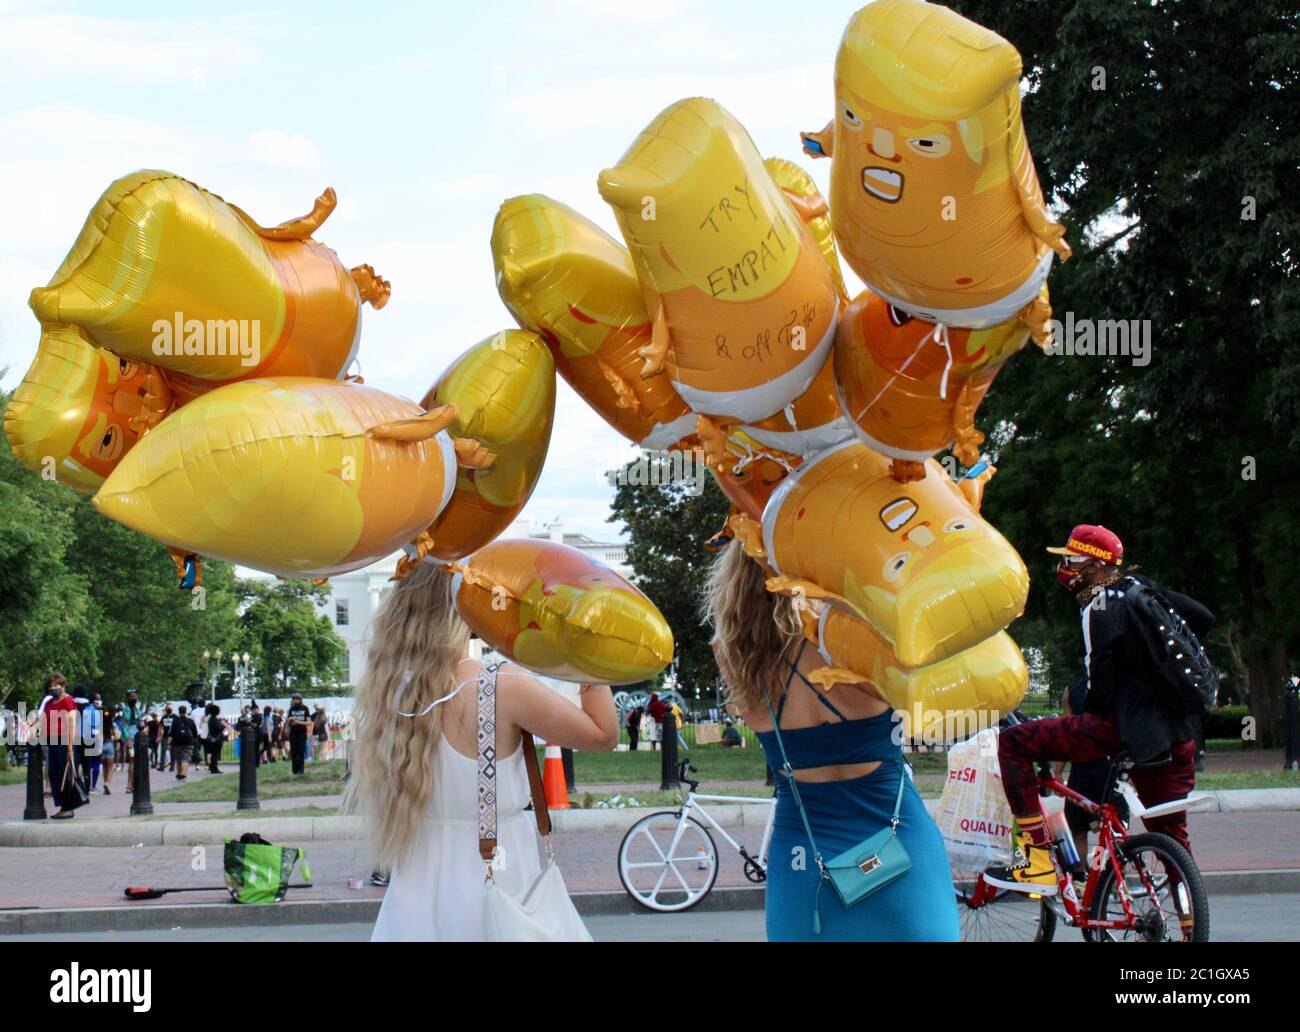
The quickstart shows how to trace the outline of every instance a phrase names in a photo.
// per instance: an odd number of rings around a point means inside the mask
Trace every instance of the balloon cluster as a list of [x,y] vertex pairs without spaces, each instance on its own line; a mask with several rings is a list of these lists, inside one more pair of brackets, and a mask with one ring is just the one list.
[[501,330],[459,356],[418,403],[368,387],[349,371],[358,355],[362,303],[383,308],[391,287],[368,266],[346,269],[333,251],[311,238],[337,203],[327,190],[308,216],[265,229],[232,204],[173,174],[150,171],[128,175],[105,190],[56,275],[29,298],[43,330],[36,358],[6,410],[5,429],[17,457],[32,470],[93,495],[98,511],[169,546],[185,590],[201,590],[201,555],[215,556],[285,577],[320,579],[363,567],[405,547],[399,574],[426,560],[456,569],[458,609],[500,652],[556,677],[623,684],[654,676],[672,657],[672,638],[662,614],[629,582],[562,544],[529,541],[529,548],[484,549],[518,516],[537,482],[549,446],[556,391],[554,362],[545,343],[531,331]]
[[[983,490],[994,469],[982,460],[974,413],[1001,365],[1032,338],[1044,345],[1051,313],[1045,283],[1054,256],[1069,257],[1062,230],[1045,209],[1019,115],[1020,56],[1006,40],[945,8],[914,0],[879,0],[852,17],[836,60],[836,116],[822,131],[802,134],[806,153],[832,160],[830,205],[803,170],[788,161],[762,158],[738,120],[710,99],[675,102],[652,121],[597,185],[616,216],[625,247],[569,207],[539,194],[511,198],[499,209],[491,239],[500,296],[518,323],[548,342],[561,375],[614,428],[642,448],[695,450],[734,505],[727,529],[768,572],[767,589],[793,596],[808,636],[826,661],[817,682],[868,684],[893,706],[951,733],[958,713],[973,731],[1015,706],[1028,684],[1027,665],[1004,629],[1023,612],[1029,577],[1016,551],[978,514]],[[870,289],[849,300],[835,247]],[[948,449],[967,472],[955,481],[933,457]]]
[[[933,713],[981,726],[1018,703],[1029,680],[1023,657],[1004,629],[1023,611],[1029,580],[1018,554],[978,513],[992,467],[982,460],[974,413],[1001,365],[1031,339],[1045,344],[1050,311],[1045,282],[1053,258],[1070,252],[1044,205],[1020,118],[1020,57],[1007,41],[945,8],[915,0],[878,0],[852,17],[836,59],[836,114],[822,131],[801,134],[806,153],[832,160],[830,205],[798,165],[761,157],[742,125],[716,102],[694,97],[668,106],[597,181],[625,239],[622,245],[565,204],[534,194],[502,203],[490,236],[499,295],[519,326],[484,339],[455,360],[418,404],[365,386],[347,373],[359,345],[361,304],[384,305],[390,287],[366,265],[350,270],[312,236],[336,202],[328,190],[309,215],[267,230],[223,200],[169,173],[139,172],[110,186],[50,284],[31,293],[43,333],[36,361],[6,412],[6,430],[21,461],[94,495],[99,511],[170,546],[183,568],[205,553],[288,577],[319,578],[362,567],[404,547],[399,576],[423,560],[451,564],[460,613],[490,643],[532,669],[566,679],[629,683],[652,676],[671,659],[672,637],[659,611],[631,584],[572,548],[533,540],[495,540],[520,512],[535,486],[549,447],[558,372],[615,430],[640,447],[698,452],[734,506],[726,528],[768,572],[768,590],[793,596],[807,635],[826,662],[814,681],[866,684],[909,716]],[[870,289],[849,299],[836,249]],[[933,457],[946,449],[968,470],[955,481]]]

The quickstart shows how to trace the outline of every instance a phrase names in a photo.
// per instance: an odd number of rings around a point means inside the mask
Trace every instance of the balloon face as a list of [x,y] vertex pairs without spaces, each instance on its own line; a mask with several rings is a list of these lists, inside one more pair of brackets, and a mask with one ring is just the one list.
[[661,613],[635,586],[578,550],[558,543],[528,539],[502,539],[491,543],[468,560],[453,582],[457,609],[470,628],[498,652],[537,673],[568,681],[615,684],[633,683],[653,677],[672,660],[673,636]]
[[1026,344],[1030,330],[1018,319],[983,330],[941,327],[915,318],[881,298],[865,292],[846,311],[838,331],[833,364],[841,405],[862,442],[892,458],[921,461],[950,446],[965,465],[975,462],[984,436],[974,428],[974,413],[1004,362]]
[[652,346],[660,352],[674,387],[695,412],[751,423],[773,415],[806,390],[829,353],[839,304],[836,288],[820,249],[768,172],[744,128],[715,102],[696,98],[678,102],[664,111],[643,131],[616,166],[599,174],[601,196],[613,206],[643,289],[653,329]]
[[831,217],[843,258],[878,295],[920,318],[957,326],[986,327],[1009,321],[1037,297],[1051,264],[1053,250],[1068,257],[1060,226],[1047,214],[1021,123],[1019,95],[1020,56],[1006,40],[945,8],[916,0],[880,0],[856,13],[846,31],[836,62],[836,107],[833,132]]
[[829,591],[874,627],[906,667],[921,667],[953,655],[1003,629],[1023,611],[1029,578],[1020,557],[1005,539],[974,512],[937,463],[930,459],[923,479],[903,486],[890,477],[888,460],[856,441],[834,446],[787,477],[769,501],[762,522],[763,542],[768,564],[779,573]]
[[722,471],[711,469],[718,486],[738,510],[756,520],[760,520],[768,501],[788,472],[786,468],[769,458],[760,456],[737,471],[734,467]]
[[71,252],[47,287],[33,290],[28,303],[43,324],[76,324],[95,343],[123,357],[167,368],[177,396],[183,401],[222,383],[265,375],[340,377],[347,369],[358,345],[363,294],[378,306],[387,300],[387,285],[364,267],[350,273],[331,250],[308,237],[333,207],[332,190],[320,198],[313,216],[264,230],[238,208],[169,172],[136,172],[113,183],[96,204]]
[[94,492],[139,438],[138,418],[148,409],[157,377],[150,378],[152,367],[121,359],[93,345],[74,327],[52,327],[43,332],[33,364],[11,399],[5,413],[5,430],[16,457],[28,468],[40,474],[50,467],[58,481],[82,492]]
[[555,404],[555,366],[545,342],[536,334],[520,330],[505,330],[475,345],[454,362],[420,402],[425,409],[454,404],[459,414],[447,429],[454,437],[475,439],[494,454],[491,464],[483,468],[458,468],[451,500],[428,529],[433,539],[431,554],[442,560],[458,559],[482,547],[508,527],[525,505],[540,476],[550,440]]
[[1020,650],[1006,632],[999,632],[965,650],[924,667],[908,668],[899,662],[888,645],[867,622],[837,605],[823,605],[817,617],[805,619],[805,630],[832,671],[852,671],[869,683],[903,718],[905,735],[919,734],[923,730],[932,737],[936,724],[944,741],[965,736],[995,724],[1020,702],[1028,685],[1028,670]]
[[358,569],[386,556],[424,530],[446,504],[454,484],[456,458],[452,440],[446,432],[404,439],[382,436],[384,423],[418,420],[422,410],[412,402],[356,384],[292,377],[239,382],[217,389],[180,408],[138,442],[113,471],[93,499],[97,509],[118,522],[184,552],[210,555],[289,578],[318,578]]
[[559,373],[600,416],[624,437],[647,449],[665,449],[693,431],[694,417],[664,374],[642,378],[643,350],[651,341],[651,328],[640,286],[626,249],[577,212],[540,194],[508,199],[499,209],[492,231],[492,250],[499,295],[520,326],[539,334],[551,348]]

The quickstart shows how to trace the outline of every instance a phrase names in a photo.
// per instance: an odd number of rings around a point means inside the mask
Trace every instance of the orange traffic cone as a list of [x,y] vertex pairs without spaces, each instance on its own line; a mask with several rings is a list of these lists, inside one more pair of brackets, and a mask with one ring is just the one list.
[[570,807],[560,746],[547,743],[545,747],[543,771],[543,786],[547,807],[551,810],[567,809]]

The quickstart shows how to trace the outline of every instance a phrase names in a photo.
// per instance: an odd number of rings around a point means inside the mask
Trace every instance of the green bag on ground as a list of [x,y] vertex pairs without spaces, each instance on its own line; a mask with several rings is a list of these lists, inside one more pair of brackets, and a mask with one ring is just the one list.
[[263,904],[277,902],[284,898],[294,866],[301,857],[303,863],[302,874],[310,882],[311,874],[304,852],[296,847],[280,847],[267,842],[255,833],[245,833],[238,842],[226,839],[224,846],[224,871],[226,884],[234,900],[246,904]]

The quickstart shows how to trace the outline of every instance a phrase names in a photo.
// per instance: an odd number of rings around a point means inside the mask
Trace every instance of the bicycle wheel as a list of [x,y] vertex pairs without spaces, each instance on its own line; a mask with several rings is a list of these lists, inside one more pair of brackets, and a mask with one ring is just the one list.
[[954,872],[953,881],[959,918],[961,942],[1051,942],[1057,923],[1057,915],[1046,899],[1024,893],[1001,889],[982,883],[978,874],[971,872]]
[[1181,941],[1204,942],[1209,940],[1209,907],[1202,877],[1191,855],[1175,839],[1160,833],[1145,833],[1133,836],[1116,845],[1123,877],[1122,883],[1116,879],[1113,866],[1107,863],[1100,872],[1097,890],[1089,916],[1095,920],[1126,920],[1123,898],[1128,897],[1134,915],[1134,927],[1126,929],[1087,929],[1089,941],[1133,941],[1144,942]]
[[625,889],[633,899],[648,909],[661,912],[684,911],[698,904],[714,886],[718,871],[718,855],[713,839],[705,827],[689,816],[682,818],[678,812],[659,812],[643,818],[630,827],[620,844],[618,856],[619,875]]

